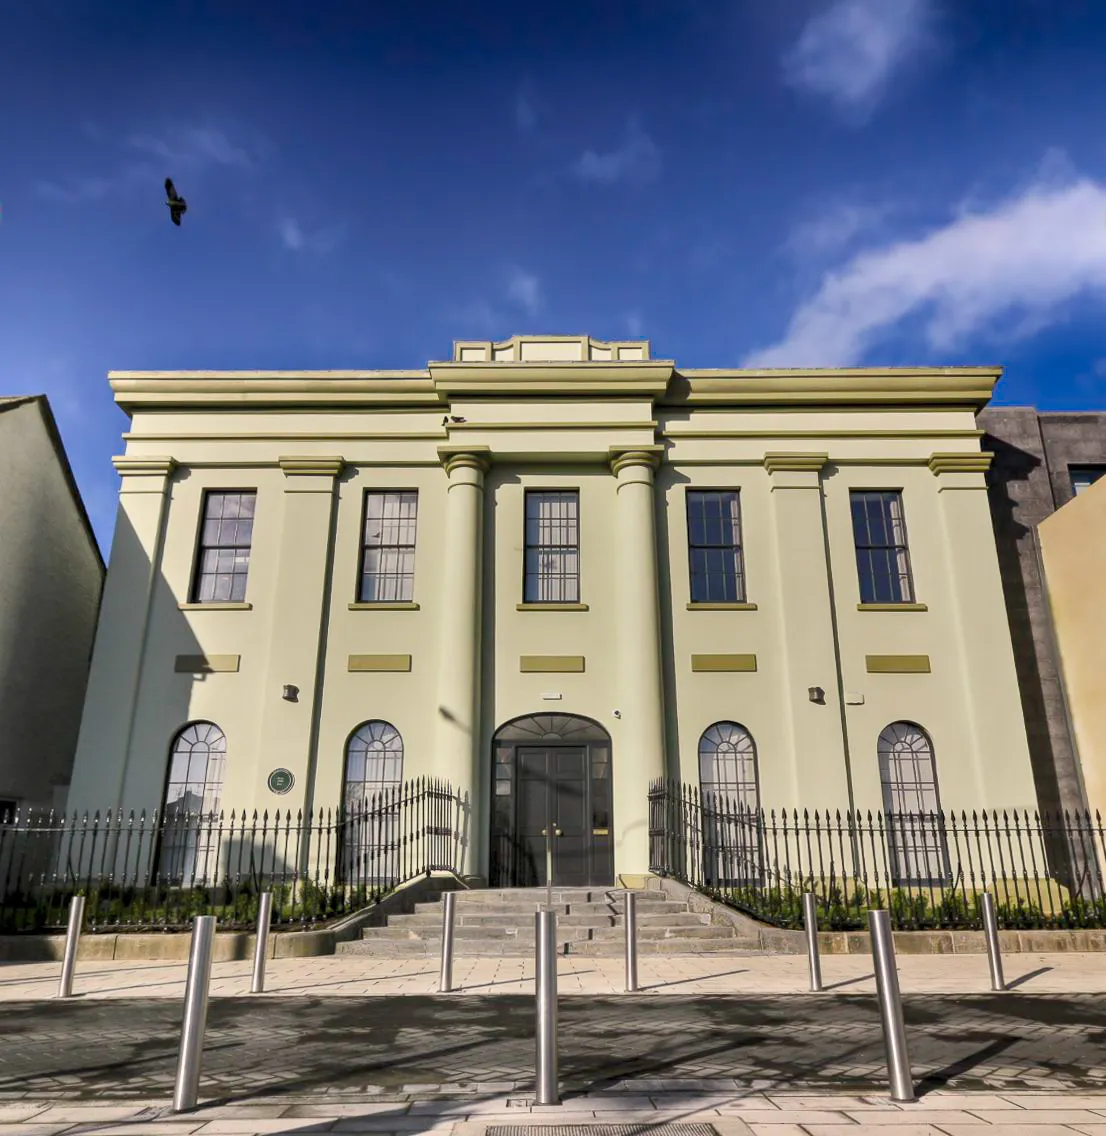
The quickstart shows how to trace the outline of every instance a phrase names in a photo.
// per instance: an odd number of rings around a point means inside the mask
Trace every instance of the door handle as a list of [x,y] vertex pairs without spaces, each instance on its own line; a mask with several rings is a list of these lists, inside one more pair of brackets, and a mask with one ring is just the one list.
[[[559,836],[563,835],[562,830],[558,828],[554,828],[553,833],[554,836]],[[541,833],[542,836],[548,836],[549,834],[547,829],[543,829]]]

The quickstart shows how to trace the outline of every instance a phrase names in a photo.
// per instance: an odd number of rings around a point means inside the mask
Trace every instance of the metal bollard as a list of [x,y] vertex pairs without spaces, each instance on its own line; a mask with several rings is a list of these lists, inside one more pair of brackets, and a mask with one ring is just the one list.
[[264,892],[260,897],[251,992],[255,994],[264,992],[265,973],[271,920],[272,892]]
[[886,910],[869,911],[869,924],[881,1020],[884,1038],[892,1101],[911,1102],[916,1100],[906,1041],[903,1014],[889,914]]
[[71,898],[62,969],[59,983],[58,998],[66,998],[72,996],[73,980],[85,905],[85,896],[75,896]]
[[638,990],[638,970],[636,892],[626,891],[625,898],[625,987],[627,992],[633,992]]
[[216,920],[215,916],[197,916],[194,921],[190,951],[178,1063],[173,1102],[173,1112],[181,1112],[195,1108],[198,1101],[199,1086]]
[[982,893],[982,912],[991,976],[991,990],[996,991],[1005,991],[1005,986],[998,932],[998,928],[994,905],[993,896],[989,893]]
[[816,898],[813,893],[803,893],[803,915],[806,938],[810,976],[810,988],[812,992],[817,992],[823,989],[819,955]]
[[537,1030],[536,1053],[536,1103],[540,1105],[560,1105],[558,1074],[557,1028],[556,913],[552,910],[539,910],[535,915]]
[[446,892],[443,897],[443,924],[441,962],[439,992],[450,992],[452,988],[452,972],[454,941],[454,923],[456,892]]

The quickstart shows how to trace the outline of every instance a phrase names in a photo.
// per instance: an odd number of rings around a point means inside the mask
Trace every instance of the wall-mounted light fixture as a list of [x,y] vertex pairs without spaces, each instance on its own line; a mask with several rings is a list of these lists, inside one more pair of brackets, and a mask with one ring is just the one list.
[[808,695],[810,702],[818,704],[824,704],[825,698],[825,692],[823,688],[815,686],[808,688]]
[[291,684],[284,684],[283,689],[282,698],[287,701],[292,702],[298,702],[299,687]]

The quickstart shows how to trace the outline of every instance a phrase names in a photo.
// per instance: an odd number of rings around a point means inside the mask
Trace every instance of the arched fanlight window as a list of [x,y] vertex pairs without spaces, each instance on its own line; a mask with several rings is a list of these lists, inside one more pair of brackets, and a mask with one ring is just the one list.
[[704,881],[709,888],[734,888],[759,884],[763,875],[760,826],[758,816],[759,792],[756,750],[752,736],[746,728],[734,722],[724,721],[713,724],[702,735],[699,744],[699,764],[701,797],[700,824]]
[[699,745],[700,788],[703,793],[724,795],[730,805],[753,809],[759,807],[759,788],[755,744],[749,731],[737,723],[725,721],[713,724],[702,735]]
[[907,721],[890,723],[880,734],[877,745],[882,793],[892,864],[893,882],[897,885],[942,883],[948,877],[948,863],[933,746],[928,734],[918,725]]
[[360,726],[351,736],[347,745],[344,800],[347,807],[358,807],[382,790],[396,787],[402,783],[404,749],[401,736],[394,726],[382,720],[371,720]]
[[184,727],[173,739],[163,802],[157,873],[171,884],[189,886],[208,883],[217,877],[221,826],[219,817],[227,749],[226,737],[219,727],[209,722],[195,722]]
[[167,816],[175,816],[216,813],[220,808],[226,759],[226,738],[219,727],[209,722],[197,722],[188,725],[177,734],[173,742],[162,812]]

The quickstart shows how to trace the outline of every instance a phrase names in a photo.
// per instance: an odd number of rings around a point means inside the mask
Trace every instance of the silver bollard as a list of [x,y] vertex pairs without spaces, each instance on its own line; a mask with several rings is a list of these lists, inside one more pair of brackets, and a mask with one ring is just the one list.
[[63,962],[58,991],[58,998],[66,998],[72,996],[73,980],[85,905],[85,896],[73,896],[70,904]]
[[889,914],[886,910],[869,911],[869,924],[881,1020],[884,1038],[892,1101],[911,1102],[916,1100],[906,1041],[903,1014]]
[[993,896],[989,893],[982,893],[982,909],[984,928],[991,975],[991,990],[996,991],[1004,991],[1005,987],[996,915],[994,905]]
[[810,976],[810,988],[812,992],[817,992],[823,989],[819,955],[816,898],[813,893],[808,892],[803,894],[803,915],[806,938]]
[[216,920],[215,916],[199,916],[194,919],[188,968],[178,1063],[173,1102],[173,1112],[181,1112],[195,1108],[198,1101],[199,1086]]
[[265,972],[271,921],[272,892],[264,892],[260,897],[256,937],[251,993],[264,993]]
[[638,969],[636,893],[628,890],[625,894],[625,988],[627,992],[633,992],[638,990]]
[[456,892],[446,892],[443,897],[443,924],[439,992],[452,992],[452,972],[454,941],[454,923]]
[[540,910],[535,913],[536,963],[537,1036],[536,1047],[536,1103],[540,1105],[557,1105],[561,1103],[559,1095],[557,1037],[557,970],[556,947],[556,913],[552,910]]

